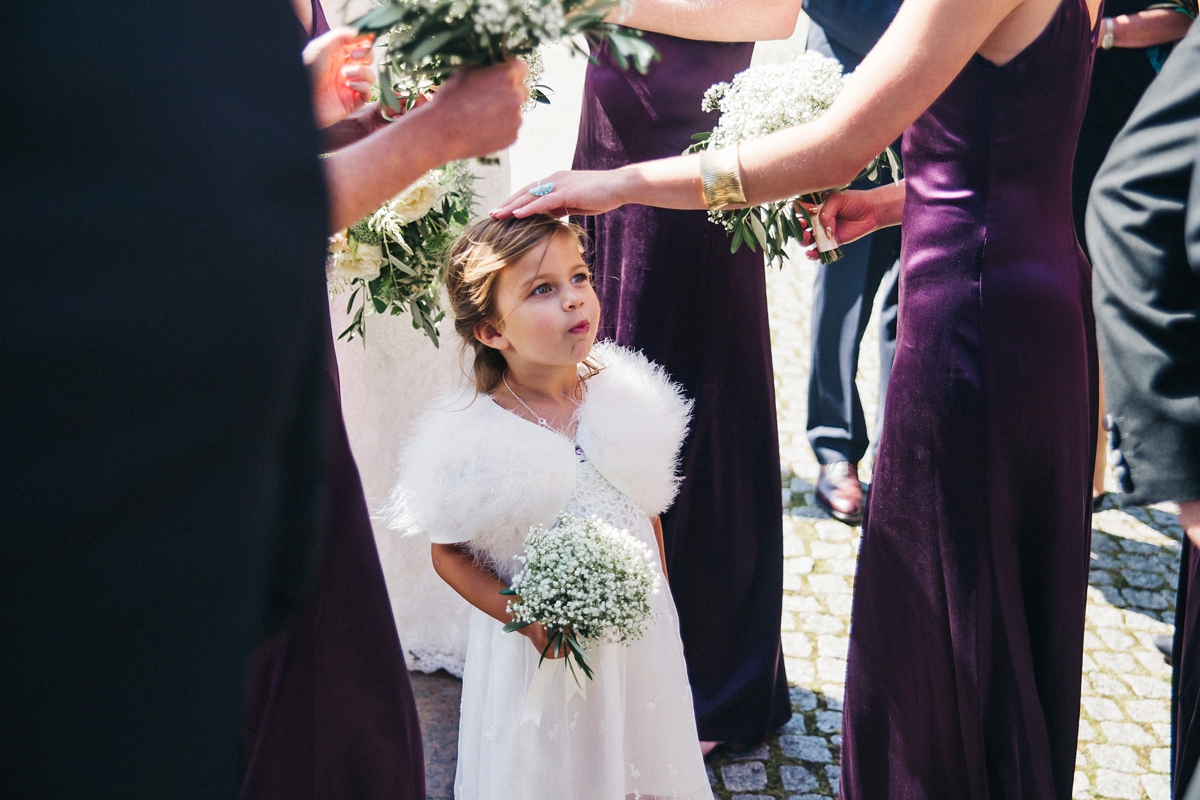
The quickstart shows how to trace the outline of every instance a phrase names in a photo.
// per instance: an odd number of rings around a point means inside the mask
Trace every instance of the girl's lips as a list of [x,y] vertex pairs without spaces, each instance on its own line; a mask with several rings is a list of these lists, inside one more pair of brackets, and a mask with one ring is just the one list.
[[590,321],[584,320],[569,330],[573,334],[579,335],[587,333],[590,329]]

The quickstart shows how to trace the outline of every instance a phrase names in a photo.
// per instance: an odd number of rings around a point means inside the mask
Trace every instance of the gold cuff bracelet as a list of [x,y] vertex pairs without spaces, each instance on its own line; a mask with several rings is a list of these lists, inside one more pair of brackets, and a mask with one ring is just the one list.
[[742,185],[740,164],[738,154],[738,144],[732,146],[718,150],[704,150],[700,152],[700,170],[705,203],[710,210],[720,210],[730,205],[747,203]]

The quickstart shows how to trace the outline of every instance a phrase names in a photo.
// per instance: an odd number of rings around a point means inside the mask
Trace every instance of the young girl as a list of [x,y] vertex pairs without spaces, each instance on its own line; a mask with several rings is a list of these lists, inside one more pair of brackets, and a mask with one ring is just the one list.
[[507,598],[499,594],[516,573],[530,526],[551,526],[559,513],[597,517],[636,536],[661,557],[662,545],[657,515],[669,507],[677,490],[676,461],[691,408],[664,373],[640,355],[609,344],[592,348],[601,312],[582,255],[582,232],[547,215],[521,220],[487,220],[472,227],[452,250],[447,283],[458,332],[473,355],[474,387],[425,414],[401,457],[390,515],[392,528],[430,536],[435,570],[473,606],[464,677],[455,800],[539,800],[712,799],[701,755],[675,610],[664,575],[651,601],[656,616],[641,639],[631,644],[589,645],[594,681],[580,675],[581,693],[569,671],[549,658],[540,668],[550,671],[549,690],[530,692],[548,636],[540,624],[505,634]]

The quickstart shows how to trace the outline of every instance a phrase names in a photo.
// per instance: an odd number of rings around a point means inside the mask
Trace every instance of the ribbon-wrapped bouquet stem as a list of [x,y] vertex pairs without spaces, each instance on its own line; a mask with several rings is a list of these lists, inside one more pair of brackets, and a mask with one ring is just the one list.
[[[689,152],[724,148],[763,137],[775,132],[816,120],[834,103],[849,75],[844,77],[839,61],[809,52],[790,63],[753,66],[735,76],[732,82],[715,84],[706,92],[702,105],[705,112],[720,112],[718,124],[711,132],[697,133]],[[712,221],[723,226],[733,235],[731,250],[736,253],[744,243],[754,251],[761,245],[768,261],[782,263],[788,241],[803,239],[802,217],[812,227],[822,263],[831,263],[842,256],[837,243],[828,240],[821,228],[797,199],[819,207],[832,189],[744,209],[709,211]],[[900,169],[896,154],[889,148],[869,162],[856,179],[879,180],[885,164],[895,181],[899,179]]]
[[538,622],[546,627],[549,640],[538,667],[547,656],[564,657],[573,674],[576,668],[592,679],[587,650],[590,643],[629,643],[641,638],[654,616],[649,599],[659,585],[649,548],[627,530],[615,528],[593,517],[585,518],[562,515],[551,528],[533,527],[526,539],[521,569],[503,594],[515,597],[507,607],[514,619],[504,627],[509,633]]

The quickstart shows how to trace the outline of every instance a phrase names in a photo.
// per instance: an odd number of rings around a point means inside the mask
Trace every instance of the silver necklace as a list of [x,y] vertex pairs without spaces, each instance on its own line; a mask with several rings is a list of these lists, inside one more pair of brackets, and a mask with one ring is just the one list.
[[582,460],[586,460],[586,457],[581,447],[573,439],[549,424],[547,420],[539,415],[518,395],[515,392],[508,383],[505,375],[502,375],[502,381],[509,392],[526,410],[536,421],[537,425],[550,431],[558,435],[574,445],[576,455]]

